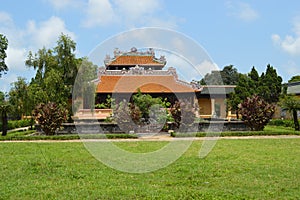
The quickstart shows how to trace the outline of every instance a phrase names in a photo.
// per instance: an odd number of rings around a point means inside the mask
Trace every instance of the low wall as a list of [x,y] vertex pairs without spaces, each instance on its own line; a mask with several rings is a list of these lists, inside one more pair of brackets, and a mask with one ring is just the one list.
[[[88,123],[84,122],[84,123],[74,123],[63,123],[61,129],[57,131],[57,134],[76,134],[78,133],[83,134],[87,133],[91,134],[95,133],[125,133],[121,131],[117,124],[113,123]],[[42,132],[40,125],[36,124],[35,127],[38,132]]]
[[[85,122],[75,123],[63,123],[61,129],[56,133],[59,134],[73,134],[78,133],[82,134],[87,133],[124,133],[118,126],[116,123],[98,122],[91,122],[83,121]],[[196,124],[196,128],[199,133],[200,132],[204,132],[211,131],[209,132],[218,131],[246,131],[250,130],[245,124],[244,122],[240,121],[205,121],[203,122],[199,122],[198,127],[198,129]],[[39,125],[35,125],[37,131],[42,132],[42,131]]]
[[224,131],[222,132],[229,131],[246,131],[250,130],[250,128],[246,126],[246,124],[242,121],[209,121],[207,122],[200,122],[198,127],[198,131],[201,132],[208,131],[206,130],[215,131]]

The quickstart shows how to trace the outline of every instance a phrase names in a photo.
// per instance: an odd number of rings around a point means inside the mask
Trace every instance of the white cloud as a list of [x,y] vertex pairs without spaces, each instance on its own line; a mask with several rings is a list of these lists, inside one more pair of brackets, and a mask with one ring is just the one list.
[[13,21],[11,17],[8,13],[4,12],[0,12],[0,23],[5,25],[7,26],[11,26],[13,23]]
[[114,11],[110,2],[108,1],[110,0],[100,0],[102,1],[96,0],[89,0],[87,8],[87,18],[83,21],[83,25],[87,27],[101,26],[106,25],[115,21],[116,19],[116,15],[115,17]]
[[[86,18],[82,22],[83,26],[91,28],[91,27],[102,26],[107,26],[111,24],[116,25],[116,24],[124,26],[127,28],[134,28],[140,26],[153,26],[160,27],[173,28],[177,27],[177,22],[178,20],[174,17],[169,15],[162,9],[163,5],[162,0],[139,0],[141,1],[133,0],[89,0],[86,6],[85,10],[86,14]],[[161,18],[156,17],[161,15]]]
[[196,66],[197,70],[200,71],[203,77],[208,73],[210,73],[215,70],[220,70],[220,69],[217,64],[212,62],[208,60],[204,60],[203,62]]
[[[178,19],[177,21],[174,17],[171,17],[165,20],[163,20],[160,18],[152,17],[147,20],[147,26],[154,27],[163,27],[172,29],[176,29],[177,27],[177,23]],[[183,20],[178,20],[181,21]]]
[[61,9],[67,8],[71,6],[75,6],[79,3],[75,0],[48,0],[50,4],[52,4],[54,8],[59,10],[60,9]]
[[11,83],[17,81],[17,77],[18,77],[16,74],[12,73],[13,74],[8,74],[1,77],[3,78],[0,78],[0,91],[5,92],[9,92]]
[[239,19],[244,21],[249,22],[253,21],[259,18],[259,15],[257,11],[252,8],[250,4],[242,2],[237,2],[227,1],[226,4],[227,9],[228,9],[230,17],[231,16],[233,16]]
[[49,48],[53,46],[61,33],[67,34],[73,39],[75,38],[75,34],[68,30],[65,25],[64,21],[57,17],[52,17],[45,21],[41,22],[29,21],[27,26],[24,30],[16,26],[13,20],[8,13],[0,12],[0,32],[6,36],[8,40],[8,45],[6,63],[9,69],[8,73],[2,76],[0,80],[0,91],[8,91],[11,83],[16,80],[17,76],[27,76],[27,79],[34,75],[33,70],[28,69],[25,65],[25,61],[28,54],[29,49],[35,51],[43,47],[44,46]]
[[[299,65],[295,62],[291,60],[290,60],[285,64],[284,63],[283,68],[286,70],[283,72],[287,73],[288,76],[286,77],[291,77],[295,75],[300,74],[300,69]],[[284,80],[287,81],[289,80]]]
[[25,49],[11,47],[9,46],[7,50],[7,56],[6,63],[10,71],[11,70],[16,70],[20,71],[24,70],[24,64],[26,59],[26,55],[27,53]]
[[51,18],[46,21],[41,22],[37,25],[35,21],[29,21],[27,27],[27,31],[32,41],[36,47],[41,48],[44,46],[47,47],[51,47],[56,42],[58,38],[61,33],[67,34],[69,36],[73,39],[75,39],[75,34],[67,29],[65,25],[64,21],[57,17],[53,16]]
[[300,18],[295,18],[293,22],[293,28],[294,36],[290,35],[287,35],[283,38],[282,38],[277,34],[273,34],[271,37],[272,40],[274,44],[278,46],[284,51],[291,55],[300,55]]
[[116,5],[117,12],[118,10],[120,14],[121,13],[128,19],[134,20],[138,20],[144,16],[147,15],[154,13],[160,9],[161,2],[159,1],[161,0],[143,0],[139,1],[133,0],[114,0],[114,4]]

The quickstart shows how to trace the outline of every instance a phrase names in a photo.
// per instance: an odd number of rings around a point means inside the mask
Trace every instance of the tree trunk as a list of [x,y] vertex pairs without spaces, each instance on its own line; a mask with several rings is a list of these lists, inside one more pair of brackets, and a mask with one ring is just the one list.
[[236,116],[238,120],[239,118],[239,112],[237,108],[236,112]]
[[2,111],[2,117],[1,115],[2,119],[2,136],[6,136],[7,135],[8,123],[7,112],[6,111]]
[[296,131],[300,131],[299,123],[297,114],[297,110],[293,110],[293,117],[295,128]]

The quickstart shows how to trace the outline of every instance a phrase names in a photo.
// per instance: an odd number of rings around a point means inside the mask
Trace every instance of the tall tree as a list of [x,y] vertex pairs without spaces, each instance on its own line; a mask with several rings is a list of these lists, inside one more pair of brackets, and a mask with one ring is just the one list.
[[77,68],[75,56],[76,44],[69,36],[63,34],[62,33],[57,42],[57,46],[53,49],[56,53],[56,57],[58,65],[59,68],[63,75],[63,78],[65,85],[73,85],[76,77],[77,72]]
[[[33,96],[35,104],[43,103],[54,102],[58,104],[63,104],[68,107],[68,111],[69,116],[72,115],[71,109],[71,105],[68,100],[71,98],[72,93],[72,89],[77,73],[78,65],[81,65],[81,60],[75,58],[76,43],[67,35],[61,34],[57,42],[57,46],[52,49],[46,49],[45,47],[39,50],[35,53],[30,52],[25,63],[28,67],[32,67],[37,70],[35,78],[31,81],[30,85],[29,90]],[[40,98],[32,92],[37,92],[43,96],[43,99]],[[40,103],[35,101],[40,100]]]
[[0,115],[2,126],[2,136],[6,136],[7,135],[8,123],[8,113],[10,109],[10,107],[9,103],[5,100],[5,96],[3,92],[0,91]]
[[35,82],[38,84],[42,84],[42,82],[48,72],[52,69],[57,69],[58,64],[53,54],[53,50],[44,48],[38,50],[37,53],[34,54],[30,51],[26,61],[25,62],[26,66],[31,67],[33,67],[36,71],[37,69],[36,75],[34,81]]
[[257,89],[257,94],[263,98],[269,103],[277,103],[281,94],[282,86],[282,78],[277,74],[276,69],[274,69],[269,63],[267,66],[266,72],[261,74],[259,85]]
[[2,72],[4,72],[4,74],[7,70],[8,72],[8,68],[5,62],[5,58],[7,57],[6,51],[8,46],[8,41],[6,37],[4,35],[0,34],[0,77],[2,76]]
[[27,90],[28,92],[28,86],[26,82],[26,79],[21,77],[18,77],[17,81],[12,83],[12,86],[9,92],[9,103],[12,105],[11,110],[12,108],[11,113],[15,119],[16,118],[19,119],[26,115],[31,115],[31,111],[28,106],[29,101]]
[[263,73],[259,77],[257,70],[253,66],[250,72],[246,75],[240,75],[239,80],[235,89],[234,88],[234,93],[230,94],[230,99],[229,97],[228,104],[229,108],[233,110],[238,111],[238,105],[248,98],[255,94],[263,98],[266,102],[271,103],[277,103],[281,94],[282,82],[282,77],[278,76],[276,70],[272,66],[268,65],[265,73]]
[[[230,94],[230,98],[227,100],[227,104],[230,110],[236,111],[237,118],[239,118],[239,112],[238,114],[239,107],[238,109],[239,104],[243,102],[246,98],[251,96],[254,94],[255,94],[256,83],[253,79],[252,80],[250,75],[240,74],[239,77],[238,82],[235,88],[233,93]],[[256,72],[255,68],[254,70],[253,68],[253,74],[255,69]]]
[[225,66],[221,72],[221,75],[223,82],[224,85],[236,85],[239,79],[239,74],[236,68],[232,65],[227,65],[229,66]]
[[258,73],[254,66],[253,66],[249,74],[248,75],[251,79],[252,80],[255,87],[258,87],[259,83],[259,78],[260,78]]
[[207,73],[204,78],[200,80],[200,84],[203,85],[236,85],[238,81],[239,75],[239,74],[236,68],[232,65],[227,65],[229,66],[225,66],[222,70],[218,71],[212,71],[211,73]]
[[84,57],[85,58],[81,58],[77,59],[78,66],[79,66],[77,75],[72,90],[73,100],[73,110],[76,111],[80,106],[80,105],[84,108],[89,108],[92,106],[95,99],[95,85],[93,81],[98,78],[97,77],[97,66],[92,63],[92,62],[88,61],[88,58]]

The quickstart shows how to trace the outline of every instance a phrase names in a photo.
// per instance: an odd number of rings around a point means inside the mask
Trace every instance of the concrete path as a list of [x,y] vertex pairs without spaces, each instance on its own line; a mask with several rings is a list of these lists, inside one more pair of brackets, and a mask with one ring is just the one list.
[[186,137],[176,138],[166,135],[159,135],[157,136],[153,136],[143,137],[135,139],[85,139],[65,140],[14,140],[0,141],[0,143],[22,142],[33,143],[54,143],[58,142],[62,143],[69,142],[127,142],[146,141],[171,141],[196,140],[194,141],[201,140],[231,140],[252,139],[300,139],[300,136],[296,135],[289,135],[269,136],[237,136],[217,137]]

